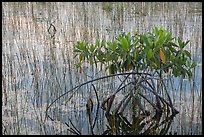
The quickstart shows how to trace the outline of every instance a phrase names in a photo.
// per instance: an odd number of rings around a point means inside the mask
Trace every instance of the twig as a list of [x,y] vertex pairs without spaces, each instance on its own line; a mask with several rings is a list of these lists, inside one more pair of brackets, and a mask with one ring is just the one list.
[[175,113],[176,114],[180,113],[168,102],[159,95],[154,91],[147,87],[142,84],[141,85],[142,87],[147,89],[155,95],[159,97],[160,100],[164,102],[169,106],[170,106]]
[[[113,95],[114,96],[121,90],[127,86],[133,83],[131,82],[129,82],[129,83],[125,85],[119,89],[117,89],[117,91],[112,95],[105,100],[103,101],[102,106],[103,110],[104,109],[107,109],[104,107],[105,103],[109,101],[112,96],[113,99]],[[109,109],[110,109],[110,108],[109,107]],[[107,111],[108,110],[106,110],[106,111]]]
[[137,93],[146,100],[147,100],[147,102],[151,104],[154,108],[155,109],[157,110],[158,108],[151,102],[143,95],[141,93]]
[[122,85],[127,79],[130,75],[129,73],[126,77],[121,83],[114,94],[116,94],[119,89]]
[[132,93],[133,92],[129,93],[129,96],[130,97],[126,98],[126,100],[123,105],[123,106],[120,111],[119,113],[122,114],[124,110],[130,101],[130,99],[133,97],[131,95]]
[[122,104],[130,94],[128,94],[123,98],[124,99],[119,102],[121,103],[119,103],[117,108],[116,109],[115,113],[117,114],[119,109],[121,108]]
[[80,131],[76,128],[70,119],[69,117],[69,120],[71,124],[78,133],[80,135],[81,135]]
[[70,127],[69,126],[66,121],[65,124],[66,125],[71,129],[66,129],[73,133],[77,135],[81,135],[79,134],[75,131],[75,130]]
[[96,95],[97,101],[97,107],[95,119],[93,125],[93,129],[95,127],[96,121],[98,116],[100,104],[99,99],[95,86],[92,84],[93,87]]
[[[92,82],[107,78],[121,75],[123,75],[136,74],[140,75],[144,73],[136,72],[128,72],[124,73],[114,74],[106,76],[91,80],[87,82],[81,84],[77,86],[66,92],[58,97],[52,102],[51,103],[47,108],[48,110],[51,106],[51,105],[55,103],[58,99],[72,91],[76,89],[75,93],[80,87],[83,87],[81,86],[85,85]],[[149,75],[151,76],[151,74],[146,74]]]

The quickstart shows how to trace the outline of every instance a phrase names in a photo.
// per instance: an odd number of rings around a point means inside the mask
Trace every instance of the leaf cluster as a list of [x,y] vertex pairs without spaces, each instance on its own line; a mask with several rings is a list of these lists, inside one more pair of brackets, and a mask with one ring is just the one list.
[[107,70],[108,69],[110,74],[114,74],[118,72],[123,72],[133,70],[142,70],[146,68],[150,68],[151,70],[155,69],[156,70],[160,70],[165,73],[170,72],[175,76],[182,76],[184,79],[187,75],[190,81],[192,77],[192,73],[191,69],[196,67],[196,63],[191,61],[191,55],[189,51],[185,50],[185,47],[189,44],[190,40],[184,41],[178,37],[179,38],[172,37],[172,33],[165,30],[161,27],[159,28],[155,27],[151,32],[140,34],[136,32],[132,36],[129,31],[129,33],[125,33],[119,34],[113,41],[108,41],[104,40],[100,41],[96,39],[95,43],[88,43],[83,41],[75,43],[74,49],[75,57],[79,56],[80,63],[76,65],[79,67],[86,61],[92,65],[95,64],[96,68],[99,62],[101,66],[105,66]]

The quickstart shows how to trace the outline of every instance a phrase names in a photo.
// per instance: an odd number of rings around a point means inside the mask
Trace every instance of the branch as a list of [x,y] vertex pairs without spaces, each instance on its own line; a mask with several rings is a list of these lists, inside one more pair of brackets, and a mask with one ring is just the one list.
[[[81,84],[75,87],[61,95],[54,100],[47,108],[47,111],[51,106],[52,105],[59,99],[63,96],[76,89],[75,93],[80,87],[81,87],[89,83],[103,79],[116,76],[123,75],[137,74],[140,75],[144,73],[136,72],[128,72],[124,73],[114,74],[106,76],[91,80],[87,82]],[[151,76],[151,74],[147,74],[149,73],[146,74]]]

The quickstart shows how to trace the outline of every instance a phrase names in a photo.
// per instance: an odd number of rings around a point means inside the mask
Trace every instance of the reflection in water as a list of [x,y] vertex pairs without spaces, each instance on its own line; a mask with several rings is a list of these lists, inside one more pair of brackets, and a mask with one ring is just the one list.
[[[2,130],[3,134],[71,134],[71,131],[67,131],[67,126],[61,122],[66,121],[73,128],[80,129],[82,133],[91,133],[88,129],[83,127],[89,127],[89,121],[86,117],[86,103],[90,89],[91,85],[85,86],[79,89],[77,93],[73,95],[72,99],[68,104],[64,105],[64,103],[71,95],[64,96],[56,102],[55,107],[59,107],[59,110],[53,108],[53,114],[58,115],[58,119],[63,121],[52,121],[45,117],[47,106],[55,99],[59,96],[80,83],[91,79],[90,78],[78,73],[73,64],[78,61],[73,59],[72,51],[74,42],[84,40],[93,41],[97,38],[113,39],[117,35],[122,32],[132,32],[137,31],[140,33],[151,29],[155,26],[160,26],[163,24],[165,29],[172,31],[175,37],[179,36],[183,39],[191,39],[190,46],[186,48],[193,54],[192,58],[200,63],[201,65],[195,69],[193,82],[177,79],[172,79],[167,82],[170,89],[169,93],[172,97],[173,102],[176,108],[180,111],[173,123],[174,127],[170,126],[171,133],[177,132],[177,134],[202,134],[201,128],[202,88],[201,84],[202,78],[202,65],[201,61],[202,55],[201,51],[202,39],[202,4],[198,2],[191,3],[185,2],[171,3],[167,2],[163,3],[156,2],[148,3],[143,2],[125,3],[90,3],[86,2],[82,3],[53,3],[47,2],[39,3],[33,2],[21,3],[15,2],[11,3],[3,2],[2,7],[2,89]],[[113,79],[108,79],[96,85],[100,102],[101,104],[106,95],[109,96],[118,83]],[[99,110],[98,115],[103,119],[97,122],[95,129],[100,134],[106,130],[106,119],[103,111]],[[125,125],[124,122],[128,123],[125,119],[131,118],[127,115],[117,115],[116,119],[127,129],[131,127],[129,124]],[[49,32],[52,25],[55,26],[54,41]],[[71,123],[66,115],[69,111],[76,112],[69,115],[71,120],[76,122]],[[93,96],[92,101],[97,105],[97,99],[93,90]],[[97,110],[97,106],[93,105],[93,114],[95,117]],[[101,72],[98,77],[107,75]],[[120,100],[114,100],[116,105]],[[119,96],[123,97],[122,92]],[[133,123],[129,122],[133,127]]]
[[102,134],[109,135],[149,135],[166,135],[173,120],[174,115],[166,116],[165,115],[165,119],[163,121],[159,122],[162,116],[163,115],[158,115],[158,118],[148,118],[144,116],[136,117],[135,115],[131,115],[133,116],[132,119],[133,119],[132,123],[128,121],[126,117],[125,117],[120,114],[113,115],[109,114],[106,114],[106,118],[108,119],[108,125],[109,123],[108,129]]

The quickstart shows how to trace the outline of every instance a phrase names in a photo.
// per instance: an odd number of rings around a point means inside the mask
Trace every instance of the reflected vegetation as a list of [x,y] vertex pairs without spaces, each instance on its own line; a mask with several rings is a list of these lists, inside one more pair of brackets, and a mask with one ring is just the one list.
[[[155,134],[202,135],[202,130],[202,52],[202,3],[196,2],[175,2],[177,3],[166,2],[162,3],[158,2],[127,2],[110,2],[93,3],[87,2],[68,2],[70,3],[50,2],[3,2],[2,5],[2,134],[30,134],[53,135],[58,134],[62,135],[79,134],[104,134],[108,135],[117,134],[123,135],[130,134]],[[101,39],[112,40],[117,36],[123,32],[137,32],[141,33],[149,31],[156,26],[160,27],[162,24],[166,30],[171,31],[173,36],[180,37],[185,41],[190,38],[190,44],[185,48],[192,54],[191,59],[199,64],[193,70],[192,82],[184,78],[176,78],[166,75],[164,82],[169,92],[162,92],[155,94],[150,90],[141,89],[140,94],[134,94],[139,91],[134,89],[134,85],[128,84],[132,82],[132,74],[109,77],[94,81],[92,80],[107,76],[108,73],[99,69],[92,68],[90,64],[85,62],[80,69],[76,69],[75,64],[80,61],[74,58],[73,50],[74,44],[78,41],[82,41],[95,42],[96,38]],[[173,106],[163,100],[167,95],[166,93],[171,97]],[[121,83],[126,85],[124,88],[117,90]],[[160,82],[156,79],[155,84]],[[140,98],[141,104],[137,103]],[[143,81],[143,85],[148,85]],[[155,104],[150,103],[152,100]]]

